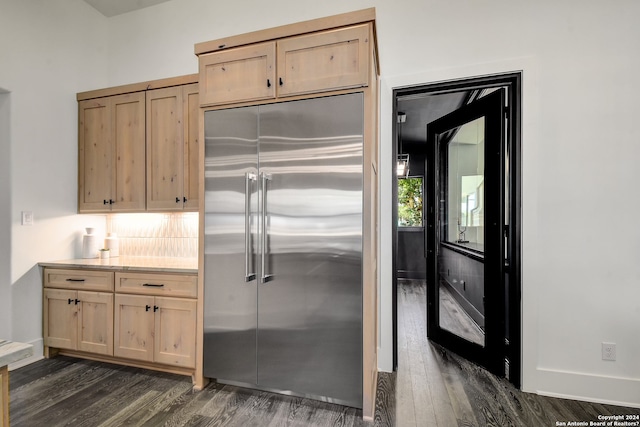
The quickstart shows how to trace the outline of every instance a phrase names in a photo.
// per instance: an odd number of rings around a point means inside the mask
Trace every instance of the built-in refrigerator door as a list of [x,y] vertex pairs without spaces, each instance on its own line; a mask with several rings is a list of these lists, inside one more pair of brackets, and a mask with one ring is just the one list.
[[258,107],[247,107],[234,109],[205,112],[205,150],[204,287],[204,373],[207,377],[253,384],[257,382],[256,352],[257,302],[256,280],[258,264],[257,234],[258,230]]
[[259,278],[258,293],[258,385],[262,388],[291,392],[356,407],[362,407],[362,222],[363,184],[363,94],[344,95],[260,106],[260,156],[261,218],[260,265],[264,266]]

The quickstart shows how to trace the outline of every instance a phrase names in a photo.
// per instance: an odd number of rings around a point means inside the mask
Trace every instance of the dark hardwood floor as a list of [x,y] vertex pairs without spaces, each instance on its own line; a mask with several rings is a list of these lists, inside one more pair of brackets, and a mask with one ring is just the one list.
[[[190,378],[175,375],[65,357],[51,358],[10,372],[11,422],[12,427],[96,426],[365,426],[359,410],[301,398],[280,395],[219,384],[211,384],[199,392],[192,392]],[[381,373],[377,392],[375,426],[508,426],[521,427],[556,426],[556,421],[597,421],[598,414],[607,415],[640,414],[640,409],[627,408],[550,398],[520,392],[503,380],[426,340],[425,285],[406,283],[399,287],[399,369],[397,373]]]

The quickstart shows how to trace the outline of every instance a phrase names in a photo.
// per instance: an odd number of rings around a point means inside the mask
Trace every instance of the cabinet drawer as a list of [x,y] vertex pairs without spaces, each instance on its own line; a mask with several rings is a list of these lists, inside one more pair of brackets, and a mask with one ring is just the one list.
[[136,273],[116,273],[115,283],[115,291],[119,293],[125,293],[182,297],[190,297],[195,298],[197,295],[197,276],[195,275]]
[[50,288],[58,288],[84,290],[103,291],[113,291],[114,287],[114,273],[105,271],[83,270],[72,270],[44,268],[44,286]]

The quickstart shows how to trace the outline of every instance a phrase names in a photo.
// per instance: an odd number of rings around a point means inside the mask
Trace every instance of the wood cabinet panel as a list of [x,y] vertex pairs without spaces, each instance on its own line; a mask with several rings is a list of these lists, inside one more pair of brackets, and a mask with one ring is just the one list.
[[158,297],[149,296],[116,294],[115,305],[115,334],[114,355],[127,358],[190,368],[195,367],[196,313],[196,301],[191,299]]
[[78,199],[80,212],[104,211],[111,207],[103,203],[111,198],[113,182],[112,176],[113,160],[113,151],[111,141],[111,104],[109,99],[80,101],[78,105],[79,127],[79,152]]
[[364,86],[368,85],[369,63],[369,23],[352,27],[333,30],[279,40],[277,49],[278,96],[287,96]]
[[147,130],[146,138],[147,142],[147,211],[179,211],[185,209],[197,210],[198,206],[198,163],[199,155],[198,146],[199,120],[198,84],[146,91],[147,120],[146,122]]
[[275,42],[267,42],[199,56],[200,76],[200,105],[212,105],[274,98],[276,85],[275,78]]
[[141,211],[145,209],[145,98],[143,93],[133,93],[111,97],[112,109],[112,131],[116,162],[114,171],[115,177],[114,203],[110,211],[115,212]]
[[114,272],[82,270],[54,269],[44,268],[44,286],[51,288],[58,288],[84,290],[101,291],[113,291],[114,287]]
[[192,84],[183,86],[183,112],[185,116],[184,123],[184,164],[183,193],[185,200],[183,200],[183,208],[186,210],[198,210],[199,204],[199,118],[200,111],[199,90],[198,84]]
[[10,401],[9,390],[9,375],[8,366],[1,366],[0,369],[0,427],[9,427],[9,405]]
[[85,351],[98,354],[113,355],[113,293],[52,289],[44,289],[44,346],[73,350]]
[[113,316],[114,302],[114,296],[110,293],[77,291],[77,299],[80,301],[78,309],[78,339],[77,350],[100,354],[113,355],[113,330],[114,320]]
[[146,92],[147,104],[147,209],[152,210],[176,209],[177,203],[182,209],[183,187],[183,114],[182,91],[181,86],[150,91]]
[[116,273],[116,292],[123,293],[129,293],[151,295],[195,298],[197,295],[197,275],[170,274],[148,273]]
[[155,315],[155,362],[186,367],[195,367],[196,329],[196,301],[187,299],[156,297],[155,302],[158,309]]
[[73,350],[77,349],[77,310],[74,302],[76,298],[76,291],[70,290],[44,289],[44,296],[43,312],[44,320],[44,345],[47,346]]
[[145,158],[144,136],[145,108],[144,92],[129,94],[79,102],[79,182],[78,191],[79,197],[78,208],[79,212],[123,212],[144,210],[145,202],[144,172]]
[[125,295],[115,294],[114,333],[114,356],[146,361],[153,362],[154,336],[153,332],[154,324],[154,315],[153,311],[154,301],[154,297],[150,296],[130,295]]

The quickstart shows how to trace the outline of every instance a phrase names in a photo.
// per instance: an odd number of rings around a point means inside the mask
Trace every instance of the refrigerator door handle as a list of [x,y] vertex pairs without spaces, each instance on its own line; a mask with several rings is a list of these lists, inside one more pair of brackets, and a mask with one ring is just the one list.
[[273,279],[273,275],[267,273],[267,257],[268,243],[267,220],[267,183],[272,179],[272,175],[267,173],[261,172],[262,190],[262,207],[261,211],[262,215],[261,222],[261,275],[262,273],[261,282],[264,283],[268,282]]
[[250,209],[251,211],[251,182],[256,181],[258,177],[253,173],[247,172],[245,175],[245,282],[249,282],[256,279],[256,274],[250,272],[252,255],[251,232]]

